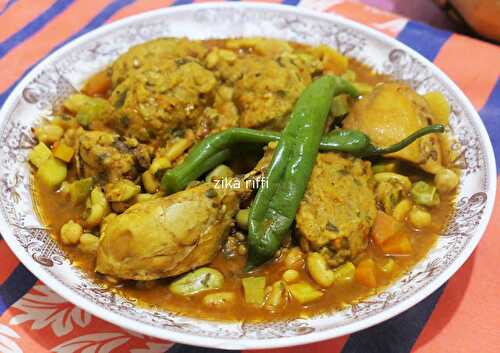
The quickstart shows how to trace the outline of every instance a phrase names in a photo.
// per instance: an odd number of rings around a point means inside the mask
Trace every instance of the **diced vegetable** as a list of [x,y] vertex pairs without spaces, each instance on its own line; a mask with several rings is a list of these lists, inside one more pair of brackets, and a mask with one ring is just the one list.
[[450,192],[456,188],[459,182],[459,178],[457,174],[453,171],[449,169],[444,168],[438,172],[435,176],[434,181],[437,188],[440,192],[445,193]]
[[451,111],[450,105],[447,100],[442,93],[435,91],[427,93],[423,96],[427,103],[429,107],[430,111],[434,118],[436,122],[441,124],[448,125],[449,120],[449,116]]
[[35,177],[46,185],[52,188],[56,188],[66,179],[67,173],[67,168],[66,164],[59,160],[53,158],[49,158],[44,162],[41,165],[35,175]]
[[90,194],[94,185],[93,178],[89,177],[72,182],[68,187],[71,203],[74,205],[84,202]]
[[385,254],[394,255],[407,255],[411,254],[412,250],[412,246],[409,238],[406,234],[402,233],[398,233],[385,241],[381,246],[382,250]]
[[393,212],[392,214],[395,219],[400,222],[404,220],[409,212],[410,212],[412,205],[411,201],[407,199],[403,199],[394,207]]
[[60,234],[60,238],[63,244],[68,245],[75,245],[79,243],[83,230],[82,226],[72,220],[70,220],[61,227]]
[[99,238],[96,236],[90,233],[83,233],[80,237],[78,247],[82,252],[89,254],[96,254],[99,242]]
[[131,199],[135,196],[139,194],[141,190],[140,186],[129,180],[125,179],[118,180],[120,181],[107,184],[105,187],[105,195],[107,200],[113,202],[122,202],[127,201]]
[[431,224],[432,218],[431,214],[427,211],[421,207],[417,206],[413,206],[411,211],[410,212],[408,217],[411,224],[417,228],[420,229],[428,226]]
[[259,277],[247,277],[242,279],[242,283],[244,292],[245,300],[247,304],[262,305],[264,301],[265,295],[266,277],[261,276]]
[[236,216],[236,220],[237,224],[240,228],[245,230],[248,229],[248,225],[249,211],[250,210],[248,207],[247,209],[243,209],[239,210]]
[[63,143],[59,143],[53,150],[53,155],[64,162],[69,163],[73,157],[74,153],[75,152],[73,148]]
[[398,167],[398,162],[396,161],[384,161],[386,162],[382,162],[372,165],[372,170],[374,174],[380,173],[387,172],[395,173]]
[[435,206],[439,204],[440,200],[438,192],[436,187],[427,183],[423,181],[417,181],[413,186],[411,190],[412,197],[414,202],[418,205],[427,206]]
[[110,103],[105,99],[97,97],[91,97],[81,94],[73,94],[63,103],[64,107],[70,111],[76,114],[76,118],[79,124],[85,127],[89,126],[92,120],[104,118],[107,114],[111,114],[113,109]]
[[355,281],[367,287],[375,288],[377,284],[376,278],[376,274],[375,272],[376,268],[374,260],[369,258],[360,262],[356,268],[355,275]]
[[371,231],[371,236],[375,243],[379,246],[399,232],[401,228],[401,224],[395,219],[391,216],[382,211],[378,211],[375,220],[374,224]]
[[98,72],[91,77],[86,83],[82,90],[86,95],[91,96],[101,95],[105,95],[111,87],[111,80],[106,70]]
[[180,138],[169,148],[166,154],[166,158],[170,161],[173,161],[183,154],[193,143],[193,139],[189,138]]
[[282,276],[283,280],[288,283],[292,283],[296,281],[299,277],[299,273],[298,271],[293,269],[289,269],[284,272]]
[[311,276],[316,283],[322,287],[326,288],[332,286],[334,278],[332,270],[330,270],[328,265],[324,257],[320,254],[316,252],[313,252],[308,254],[306,262],[308,271]]
[[306,304],[315,301],[319,299],[323,296],[323,292],[317,289],[307,282],[299,282],[299,283],[288,285],[288,288],[292,296],[301,304]]
[[228,178],[234,176],[234,172],[227,166],[223,164],[221,164],[215,168],[207,175],[205,181],[210,182],[214,180],[218,180]]
[[38,141],[48,144],[52,144],[60,140],[64,133],[64,129],[61,126],[53,124],[43,124],[36,128],[35,129],[35,136]]
[[35,167],[40,168],[41,165],[46,161],[52,157],[52,153],[48,146],[46,145],[42,142],[41,142],[35,146],[30,152],[28,156],[28,159]]
[[349,282],[351,282],[354,278],[356,270],[356,268],[352,262],[347,262],[336,268],[337,269],[332,270],[333,274],[333,283],[336,284],[343,284]]
[[224,283],[224,278],[221,272],[212,268],[204,267],[187,274],[172,282],[169,287],[171,292],[178,295],[187,296],[209,290],[220,289]]
[[207,294],[203,299],[203,304],[207,306],[220,308],[224,308],[229,307],[234,305],[236,301],[236,297],[235,293],[231,292],[219,292],[215,293]]

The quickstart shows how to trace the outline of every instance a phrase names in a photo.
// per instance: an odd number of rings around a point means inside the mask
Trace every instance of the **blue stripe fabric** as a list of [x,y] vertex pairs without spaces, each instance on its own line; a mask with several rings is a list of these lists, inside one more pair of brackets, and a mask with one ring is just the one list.
[[27,69],[16,82],[7,89],[2,93],[0,95],[0,108],[5,102],[5,101],[13,90],[22,79],[37,65],[44,59],[49,55],[69,41],[74,39],[102,25],[103,24],[118,11],[124,7],[132,4],[136,0],[116,0],[105,8],[97,15],[85,26],[82,29],[71,36],[51,49],[47,56],[45,56],[39,60]]
[[178,0],[174,1],[171,5],[172,6],[176,6],[190,4],[194,1],[191,0]]
[[444,290],[445,286],[442,286],[422,302],[399,315],[378,325],[356,333],[351,334],[341,353],[406,353],[410,352],[414,344],[427,322]]
[[500,174],[500,77],[498,77],[495,86],[488,99],[484,107],[480,111],[479,113],[485,126],[487,130],[492,143],[496,160],[497,174]]
[[17,0],[9,0],[0,11],[0,16],[4,14],[13,4],[17,2]]
[[287,5],[296,6],[301,1],[299,0],[282,0],[282,4]]
[[37,281],[37,279],[24,265],[20,264],[17,267],[9,277],[4,283],[0,285],[0,315],[13,304],[30,290]]
[[453,33],[443,30],[437,29],[422,23],[414,21],[408,21],[404,28],[397,37],[398,40],[415,50],[432,62],[439,52],[441,48],[451,35]]
[[5,40],[4,42],[0,43],[0,59],[4,57],[8,52],[39,31],[52,20],[60,14],[74,2],[74,0],[58,0],[49,8],[39,16],[33,20],[20,30]]

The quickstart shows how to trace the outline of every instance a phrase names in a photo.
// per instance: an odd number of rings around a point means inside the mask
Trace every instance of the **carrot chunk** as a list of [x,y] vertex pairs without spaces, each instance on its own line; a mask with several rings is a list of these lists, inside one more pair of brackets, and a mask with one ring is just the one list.
[[401,223],[391,216],[382,211],[378,211],[375,220],[374,224],[372,228],[371,233],[372,238],[377,245],[381,246],[389,239],[393,237],[400,231],[401,227]]
[[412,246],[408,236],[403,233],[399,233],[386,240],[381,246],[382,251],[386,254],[395,255],[409,255],[412,251]]
[[355,280],[359,283],[367,287],[373,288],[377,286],[376,280],[375,267],[375,263],[373,259],[369,258],[360,262],[356,268],[355,275]]

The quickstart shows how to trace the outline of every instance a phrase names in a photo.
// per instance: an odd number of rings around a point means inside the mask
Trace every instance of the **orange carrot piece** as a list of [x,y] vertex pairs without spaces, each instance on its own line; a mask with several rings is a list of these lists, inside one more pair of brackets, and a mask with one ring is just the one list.
[[401,223],[391,216],[382,211],[378,211],[375,220],[374,224],[372,228],[371,233],[372,238],[377,245],[381,246],[389,239],[396,235],[400,231],[401,227]]
[[59,159],[67,163],[70,162],[74,154],[74,149],[71,147],[63,143],[59,143],[52,151],[54,156]]
[[412,250],[412,246],[409,237],[403,233],[399,233],[386,240],[381,246],[382,251],[386,254],[397,255],[407,255],[411,254]]
[[369,258],[360,262],[356,268],[355,275],[355,280],[359,283],[367,287],[373,288],[377,285],[376,281],[375,268],[375,263],[373,259]]
[[82,90],[83,93],[89,96],[105,96],[111,87],[111,80],[108,75],[106,71],[100,71],[89,79]]

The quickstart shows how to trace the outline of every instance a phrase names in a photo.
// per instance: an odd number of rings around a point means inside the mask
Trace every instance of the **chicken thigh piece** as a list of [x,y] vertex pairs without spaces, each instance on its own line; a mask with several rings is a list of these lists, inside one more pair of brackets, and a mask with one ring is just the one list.
[[124,279],[149,280],[179,275],[211,262],[217,253],[232,224],[234,215],[238,210],[239,201],[238,194],[235,190],[214,187],[213,183],[206,183],[162,198],[136,204],[110,221],[103,227],[96,260],[96,272]]
[[[343,128],[360,130],[369,136],[375,145],[383,147],[396,143],[419,129],[429,125],[433,123],[433,118],[425,100],[406,84],[394,83],[386,83],[376,86],[372,93],[356,102],[343,124]],[[405,160],[415,164],[425,171],[435,174],[442,169],[442,152],[437,134],[431,134],[420,138],[409,146],[388,156]]]

